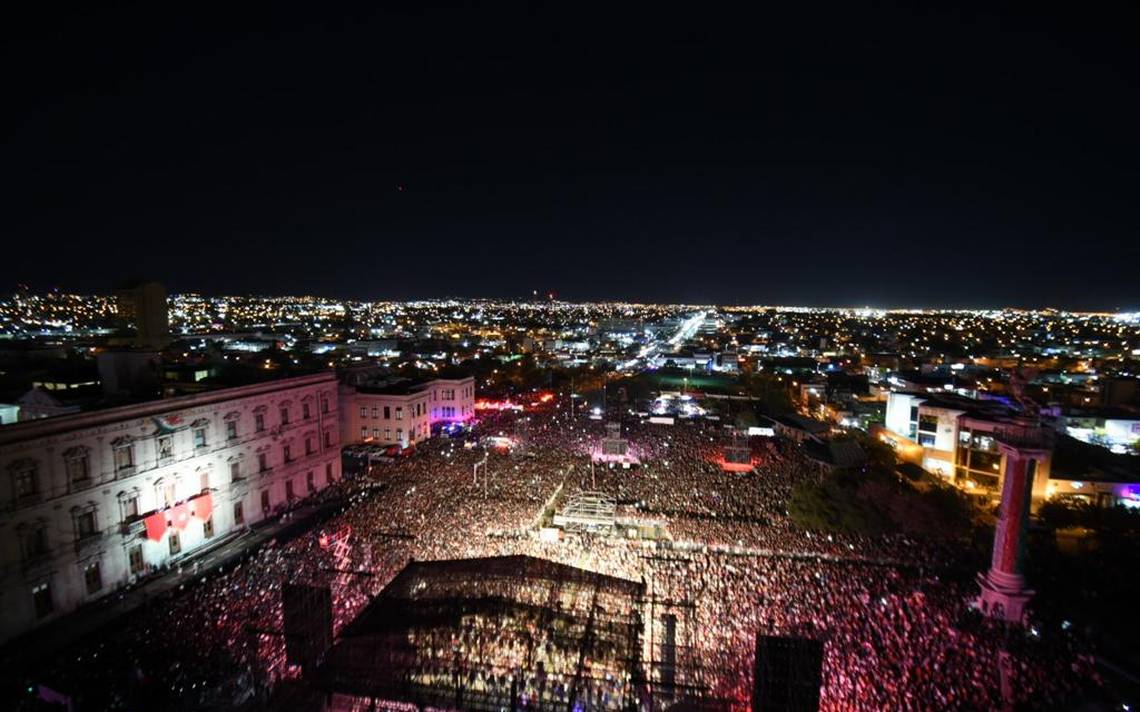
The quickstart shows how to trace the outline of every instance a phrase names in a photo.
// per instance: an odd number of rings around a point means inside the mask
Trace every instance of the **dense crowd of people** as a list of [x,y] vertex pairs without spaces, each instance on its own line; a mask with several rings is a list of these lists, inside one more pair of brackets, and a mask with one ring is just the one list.
[[[953,546],[898,537],[849,537],[797,530],[788,517],[787,503],[795,483],[821,475],[793,443],[754,439],[752,473],[724,472],[717,460],[729,440],[718,423],[700,422],[654,425],[627,418],[622,432],[636,447],[642,465],[632,470],[591,465],[590,451],[604,434],[604,425],[552,407],[542,412],[484,414],[464,441],[439,437],[420,446],[414,456],[374,465],[366,476],[345,480],[321,497],[341,497],[339,513],[298,536],[262,547],[226,571],[208,573],[199,581],[130,615],[37,668],[34,679],[73,696],[78,709],[135,709],[157,699],[165,708],[232,708],[266,699],[280,679],[299,674],[284,658],[281,588],[286,581],[331,587],[335,633],[342,631],[408,562],[523,554],[638,581],[647,587],[649,658],[661,660],[661,614],[676,614],[677,684],[741,710],[749,708],[757,633],[804,636],[824,641],[821,709],[996,709],[1007,703],[1051,707],[1098,684],[1090,660],[1066,633],[1015,628],[982,617],[967,604],[972,585],[948,566]],[[660,523],[661,540],[583,534],[539,535],[545,508],[576,492],[599,491],[617,500],[619,520]],[[481,661],[500,653],[518,666],[518,640],[504,634],[498,653],[486,627],[470,632]],[[511,439],[505,448],[469,447],[487,435]],[[662,683],[660,671],[646,665],[650,682]],[[426,681],[443,673],[428,665],[422,675]]]

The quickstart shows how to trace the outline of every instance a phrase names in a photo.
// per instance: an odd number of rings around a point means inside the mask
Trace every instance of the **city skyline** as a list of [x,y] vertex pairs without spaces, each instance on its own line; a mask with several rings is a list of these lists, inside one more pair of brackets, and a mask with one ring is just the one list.
[[[395,298],[387,297],[367,298],[315,293],[214,293],[192,290],[170,291],[169,298],[199,298],[211,300],[243,299],[281,301],[292,300],[315,300],[332,303],[394,305],[424,303],[454,304],[471,303],[490,303],[528,305],[561,304],[573,306],[653,306],[683,308],[722,308],[732,310],[768,310],[789,311],[800,310],[854,312],[859,316],[872,316],[876,313],[920,313],[953,312],[978,314],[1008,312],[1054,313],[1091,316],[1105,316],[1124,319],[1140,319],[1140,311],[1126,308],[1108,309],[1083,309],[1054,305],[1029,307],[1012,304],[996,304],[985,306],[852,303],[811,304],[728,301],[707,302],[689,301],[646,301],[624,298],[576,299],[563,298],[552,292],[515,296],[476,295],[472,296],[448,295]],[[56,295],[71,297],[94,296],[112,300],[115,289],[109,288],[82,292],[55,287],[37,291],[28,285],[17,285],[17,289],[5,296],[14,296],[22,293],[37,297]]]

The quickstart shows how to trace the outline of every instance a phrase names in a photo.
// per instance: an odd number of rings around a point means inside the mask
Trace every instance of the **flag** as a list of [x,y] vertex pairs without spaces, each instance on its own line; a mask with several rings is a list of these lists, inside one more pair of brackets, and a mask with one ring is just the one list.
[[173,507],[169,511],[171,525],[176,529],[181,530],[185,529],[189,522],[191,514],[189,504],[184,502]]
[[151,417],[156,427],[156,434],[168,434],[176,431],[182,424],[182,417],[179,415],[166,416],[166,417],[159,416]]
[[155,541],[161,541],[167,527],[167,522],[165,512],[157,512],[145,518],[144,522],[145,524],[148,539]]
[[207,492],[191,501],[194,516],[203,521],[210,519],[212,511],[212,497],[211,493]]

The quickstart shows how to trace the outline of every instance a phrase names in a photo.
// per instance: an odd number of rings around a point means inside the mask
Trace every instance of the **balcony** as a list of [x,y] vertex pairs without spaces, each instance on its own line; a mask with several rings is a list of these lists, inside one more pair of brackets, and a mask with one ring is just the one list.
[[121,534],[127,538],[132,538],[141,535],[145,530],[145,521],[141,518],[133,518],[129,520],[121,522],[120,527]]
[[133,465],[126,465],[118,468],[115,473],[116,479],[123,479],[134,476],[137,471],[137,466]]
[[82,536],[76,540],[75,545],[77,555],[83,555],[97,549],[104,537],[100,531],[94,533]]

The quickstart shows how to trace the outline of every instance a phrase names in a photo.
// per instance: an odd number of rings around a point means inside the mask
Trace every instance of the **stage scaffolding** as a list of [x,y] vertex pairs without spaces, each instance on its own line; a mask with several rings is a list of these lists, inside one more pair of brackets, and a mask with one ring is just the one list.
[[583,492],[569,496],[561,510],[555,514],[552,521],[554,525],[570,532],[583,532],[612,533],[615,524],[616,502],[614,498],[598,492]]
[[531,557],[513,556],[476,559],[410,563],[342,634],[317,671],[315,683],[338,699],[365,698],[381,706],[407,704],[420,708],[487,710],[526,708],[554,710],[592,709],[609,710],[645,709],[645,676],[641,667],[644,585]]

